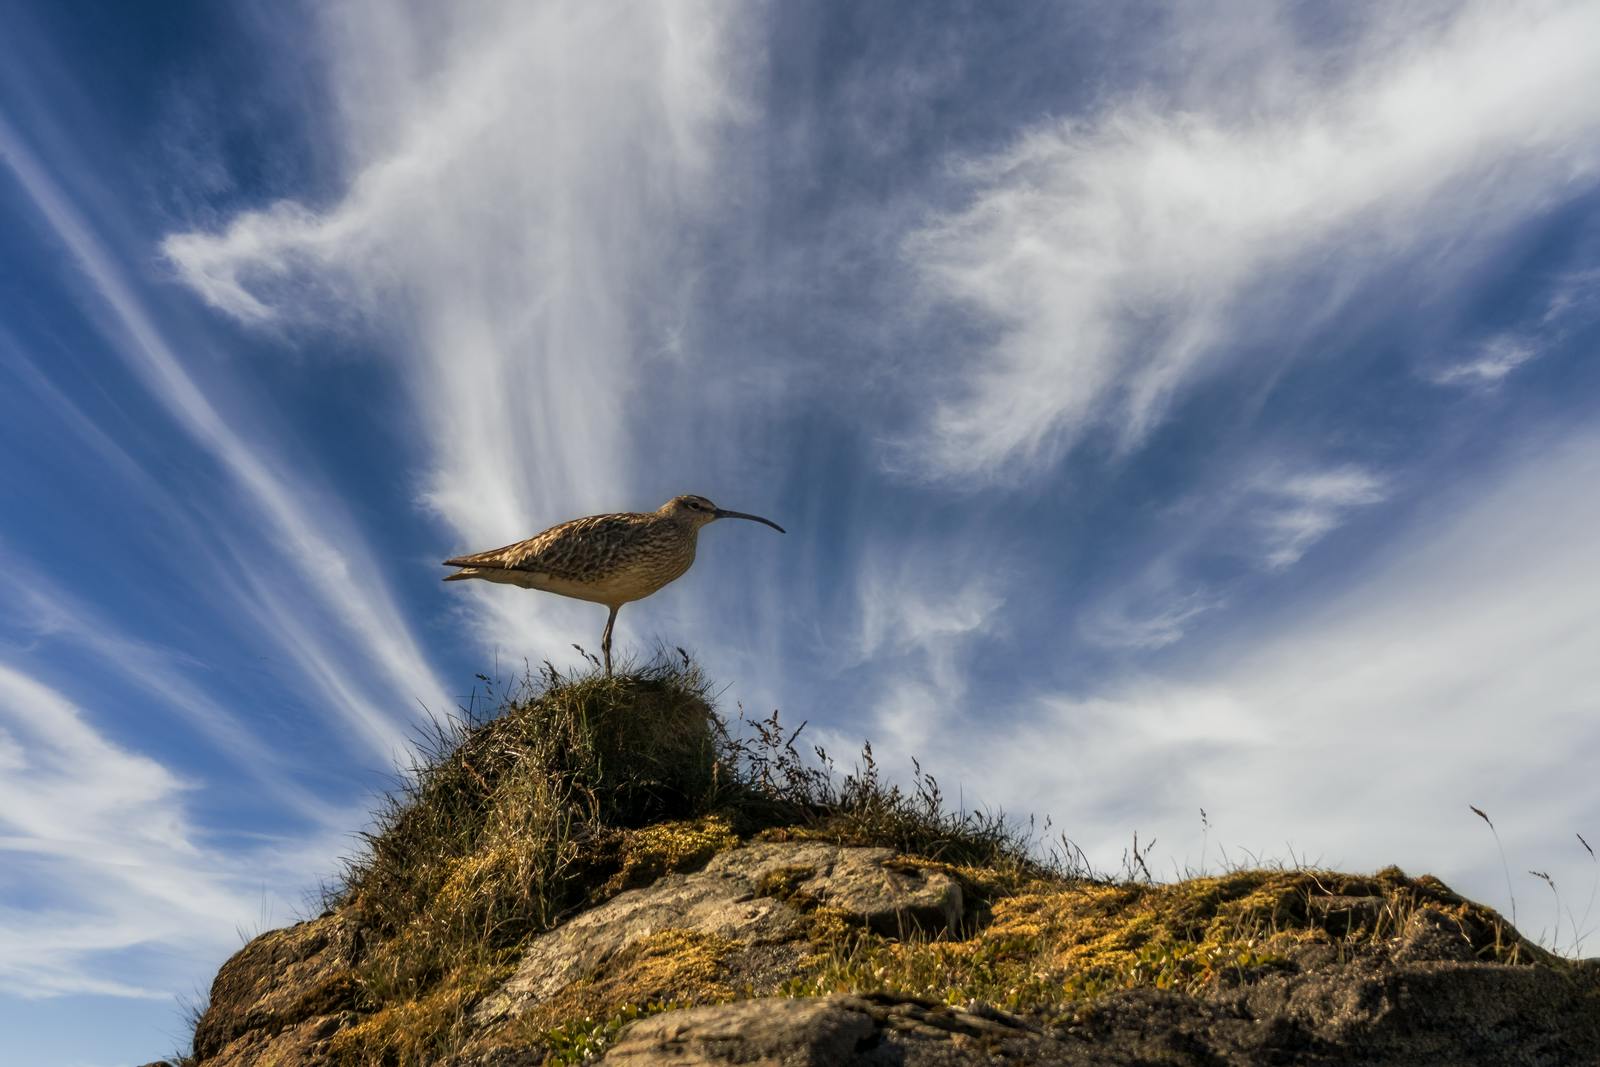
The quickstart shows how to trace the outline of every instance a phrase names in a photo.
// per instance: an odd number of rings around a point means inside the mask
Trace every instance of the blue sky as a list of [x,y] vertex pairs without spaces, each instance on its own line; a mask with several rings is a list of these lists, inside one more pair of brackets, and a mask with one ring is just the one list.
[[[602,609],[507,588],[442,586],[438,561],[600,510],[645,510],[682,491],[775,518],[789,536],[734,522],[709,529],[691,575],[619,616],[618,651],[685,645],[725,684],[724,710],[780,708],[842,754],[867,739],[897,774],[917,755],[962,802],[1045,816],[1109,869],[1137,830],[1159,873],[1250,857],[1428,872],[1517,916],[1529,934],[1593,953],[1595,867],[1575,836],[1600,841],[1600,613],[1600,363],[1600,10],[1583,3],[1114,5],[1034,4],[28,4],[5,0],[0,78],[0,1023],[8,1061],[81,1066],[149,1060],[183,1040],[176,998],[194,995],[244,936],[303,915],[426,711],[447,712],[487,674],[598,644]],[[1510,891],[1494,841],[1466,805],[1489,810],[1505,843]]]

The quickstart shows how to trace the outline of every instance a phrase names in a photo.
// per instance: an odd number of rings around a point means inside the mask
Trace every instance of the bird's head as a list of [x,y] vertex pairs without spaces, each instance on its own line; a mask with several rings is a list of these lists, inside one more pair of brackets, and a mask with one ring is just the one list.
[[681,522],[688,523],[696,529],[719,518],[741,518],[765,524],[781,532],[785,532],[782,527],[770,520],[754,515],[719,508],[706,498],[696,495],[682,495],[674,498],[658,509],[658,513]]

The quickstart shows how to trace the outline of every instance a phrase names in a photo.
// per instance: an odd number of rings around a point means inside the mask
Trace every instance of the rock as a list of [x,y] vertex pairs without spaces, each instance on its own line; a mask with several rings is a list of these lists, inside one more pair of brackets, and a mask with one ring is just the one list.
[[[515,1016],[526,1006],[550,998],[567,985],[598,973],[629,946],[669,930],[709,935],[754,950],[799,944],[808,930],[806,913],[824,906],[845,919],[882,931],[935,933],[959,926],[963,912],[961,889],[956,881],[937,868],[900,863],[892,850],[805,842],[754,844],[719,854],[699,873],[665,876],[649,887],[627,891],[532,941],[512,978],[482,1002],[472,1016],[475,1027],[490,1027]],[[780,956],[798,958],[797,946]]]
[[641,1020],[627,1027],[600,1062],[607,1067],[714,1067],[736,1064],[746,1067],[846,1067],[850,1065],[904,1065],[908,1067],[936,1067],[1003,1062],[1047,1064],[1056,1044],[1022,1021],[991,1010],[966,1011],[911,998],[834,996],[801,999],[771,998],[686,1009]]
[[1400,942],[1393,954],[1395,959],[1403,961],[1444,961],[1473,962],[1477,958],[1472,944],[1462,933],[1460,926],[1438,910],[1430,907],[1420,907],[1412,915],[1407,923]]
[[[941,867],[899,858],[891,850],[806,842],[765,842],[721,851],[696,873],[666,875],[578,914],[525,944],[513,975],[472,1007],[465,1026],[454,1015],[444,1067],[526,1067],[553,1051],[570,1056],[597,1053],[612,1067],[808,1067],[956,1067],[994,1063],[1054,1067],[1231,1067],[1449,1064],[1461,1067],[1555,1067],[1600,1063],[1600,961],[1561,961],[1527,943],[1496,916],[1421,878],[1320,875],[1310,891],[1295,876],[1265,873],[1195,881],[1185,893],[1156,887],[1064,885],[968,917],[960,884]],[[350,919],[334,914],[256,938],[222,967],[194,1039],[195,1062],[206,1067],[293,1066],[329,1063],[331,1044],[362,1018],[355,972],[362,946]],[[851,945],[840,924],[873,929],[889,937],[948,934],[981,959],[986,945],[1035,945],[1062,998],[1024,1019],[974,1002],[959,1007],[892,993],[792,998],[777,995],[839,945]],[[1198,980],[1145,978],[1140,988],[1085,996],[1050,956],[1096,939],[1138,949],[1176,915],[1201,943],[1206,926],[1228,915],[1246,931],[1269,920],[1284,936]]]
[[960,884],[937,868],[910,863],[886,848],[851,848],[819,843],[768,843],[727,851],[715,858],[705,871],[749,880],[761,893],[774,891],[803,906],[825,906],[841,911],[878,933],[903,937],[915,933],[931,935],[958,929],[964,911]]
[[1449,1064],[1461,1067],[1566,1067],[1600,1062],[1600,964],[1579,965],[1567,972],[1546,967],[1440,962],[1397,966],[1364,961],[1311,972],[1265,979],[1244,988],[1195,997],[1151,988],[1110,996],[1086,1009],[1077,1025],[1049,1034],[1023,1020],[975,1005],[963,1010],[909,998],[836,996],[799,999],[770,998],[679,1010],[638,1021],[625,1028],[601,1063],[613,1067],[709,1067],[737,1064],[749,1067],[931,1067],[1007,1063],[1062,1067],[1262,1067],[1313,1063],[1321,1067],[1409,1067],[1419,1064]]
[[877,1028],[870,1016],[842,1008],[836,998],[765,999],[688,1009],[650,1018],[631,1024],[601,1062],[612,1067],[638,1067],[668,1063],[685,1066],[737,1063],[755,1067],[824,1067],[847,1062]]
[[354,928],[342,917],[330,915],[258,936],[223,965],[212,985],[208,1008],[197,1024],[193,1040],[194,1058],[209,1065],[241,1065],[271,1062],[283,1066],[315,1063],[328,1038],[351,1018],[347,1010],[355,1005],[358,989],[352,969],[358,949]]
[[1130,1061],[1239,1067],[1264,1067],[1269,1064],[1374,1065],[1450,1064],[1465,1067],[1543,1067],[1600,1063],[1600,967],[1590,963],[1564,968],[1443,961],[1405,963],[1379,957],[1264,978],[1246,985],[1191,997],[1165,990],[1141,990],[1110,996],[1088,1008],[1068,1035],[1073,1042],[1130,1057]]

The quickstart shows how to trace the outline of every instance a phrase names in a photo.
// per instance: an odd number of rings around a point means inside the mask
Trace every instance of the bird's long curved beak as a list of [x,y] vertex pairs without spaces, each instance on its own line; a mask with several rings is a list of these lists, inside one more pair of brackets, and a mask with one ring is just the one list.
[[744,513],[718,508],[715,512],[715,517],[719,519],[732,517],[744,519],[764,524],[782,533],[786,533],[783,527],[765,518],[751,514]]

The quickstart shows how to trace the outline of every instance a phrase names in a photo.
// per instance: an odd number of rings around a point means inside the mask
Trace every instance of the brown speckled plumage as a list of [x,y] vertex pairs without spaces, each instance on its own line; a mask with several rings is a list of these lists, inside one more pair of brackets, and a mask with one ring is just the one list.
[[444,564],[464,568],[444,580],[479,579],[544,591],[607,605],[611,610],[602,640],[606,669],[610,672],[610,637],[618,609],[624,603],[645,598],[685,573],[694,562],[698,531],[703,525],[722,517],[741,517],[783,529],[765,518],[717,508],[703,496],[678,496],[652,513],[614,513],[567,521],[525,540],[496,549],[446,560]]

